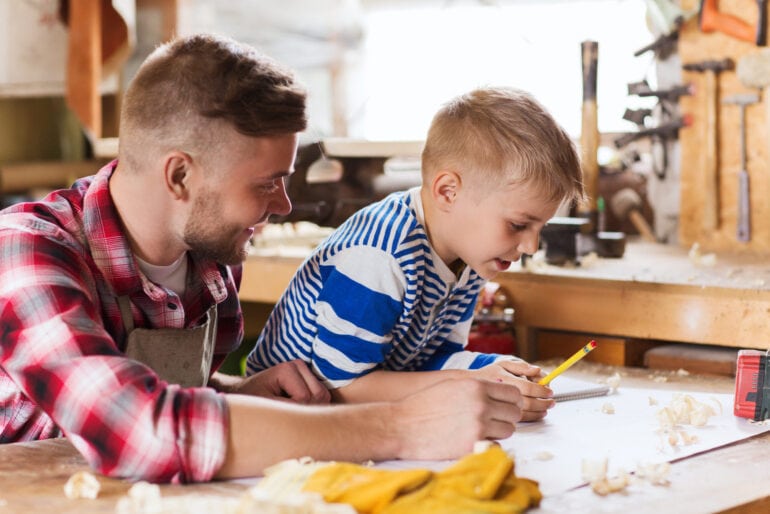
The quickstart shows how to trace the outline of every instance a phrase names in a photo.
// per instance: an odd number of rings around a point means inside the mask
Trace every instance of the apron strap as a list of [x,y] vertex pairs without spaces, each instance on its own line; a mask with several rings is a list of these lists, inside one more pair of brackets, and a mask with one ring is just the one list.
[[117,298],[120,311],[123,324],[126,331],[126,334],[130,334],[134,329],[134,323],[130,303],[128,296],[120,296]]

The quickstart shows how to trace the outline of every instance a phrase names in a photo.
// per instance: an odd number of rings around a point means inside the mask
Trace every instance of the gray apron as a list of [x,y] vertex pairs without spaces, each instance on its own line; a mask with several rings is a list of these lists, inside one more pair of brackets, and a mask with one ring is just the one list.
[[211,369],[217,329],[217,308],[216,303],[207,311],[205,323],[196,327],[183,329],[155,329],[135,328],[128,296],[120,296],[118,301],[124,326],[128,335],[127,340],[126,355],[145,364],[154,370],[165,381],[185,387],[199,387],[206,386]]

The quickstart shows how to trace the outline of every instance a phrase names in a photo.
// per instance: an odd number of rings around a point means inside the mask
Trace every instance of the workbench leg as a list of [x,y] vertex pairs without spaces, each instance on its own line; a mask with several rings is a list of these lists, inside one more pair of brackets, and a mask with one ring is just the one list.
[[528,362],[532,362],[538,359],[537,344],[537,329],[532,327],[526,326],[516,325],[515,329],[515,333],[517,344],[517,355]]

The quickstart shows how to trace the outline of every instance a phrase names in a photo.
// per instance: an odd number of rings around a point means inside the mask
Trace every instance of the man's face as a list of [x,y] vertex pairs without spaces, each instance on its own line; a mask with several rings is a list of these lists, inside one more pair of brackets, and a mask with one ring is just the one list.
[[453,237],[448,246],[450,262],[459,259],[474,270],[482,277],[488,280],[505,270],[523,254],[533,254],[538,248],[540,231],[544,225],[555,213],[559,206],[559,202],[546,199],[539,189],[527,184],[519,184],[502,187],[482,193],[465,190],[460,194],[452,212]]
[[271,214],[285,215],[291,211],[291,204],[286,194],[285,180],[293,171],[298,139],[296,134],[274,137],[256,138],[235,134],[234,138],[226,144],[219,160],[214,163],[215,169],[202,170],[205,177],[194,193],[191,211],[184,228],[184,240],[192,253],[224,264],[235,265],[244,261],[248,253],[248,246],[257,226],[266,224]]

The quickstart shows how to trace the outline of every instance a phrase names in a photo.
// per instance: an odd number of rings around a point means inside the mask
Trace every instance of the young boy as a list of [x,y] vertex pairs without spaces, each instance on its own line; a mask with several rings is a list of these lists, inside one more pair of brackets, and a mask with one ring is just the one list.
[[434,116],[422,156],[422,187],[394,194],[357,212],[324,241],[301,266],[272,313],[246,363],[249,375],[289,359],[303,359],[330,389],[335,400],[349,402],[394,399],[452,376],[470,375],[489,380],[516,384],[524,397],[522,420],[541,419],[552,405],[551,391],[532,380],[541,375],[540,369],[510,355],[481,354],[465,350],[476,301],[484,282],[505,270],[522,255],[537,251],[539,232],[561,204],[584,196],[578,156],[568,135],[535,99],[525,92],[509,88],[481,88],[452,100]]

